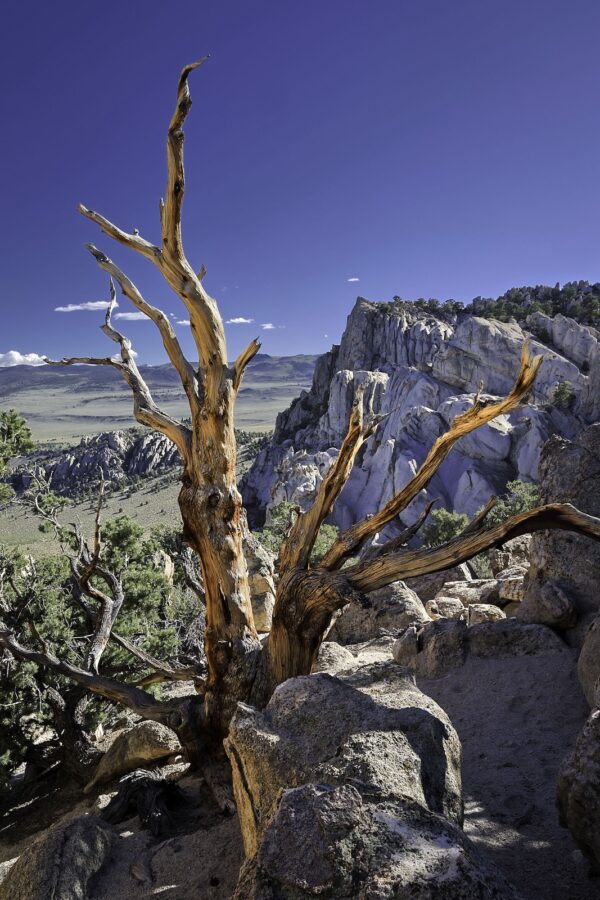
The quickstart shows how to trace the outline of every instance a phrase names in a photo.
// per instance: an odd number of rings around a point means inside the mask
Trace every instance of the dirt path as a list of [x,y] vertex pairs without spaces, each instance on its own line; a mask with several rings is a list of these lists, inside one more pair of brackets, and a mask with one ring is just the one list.
[[555,786],[561,761],[570,750],[589,711],[576,676],[576,657],[573,651],[566,649],[559,654],[501,659],[469,658],[464,666],[437,680],[420,680],[418,685],[447,711],[461,739],[463,750],[463,789],[465,801],[465,831],[487,854],[528,900],[595,900],[600,897],[600,878],[590,879],[587,874],[587,865],[567,830],[559,825],[555,799]]

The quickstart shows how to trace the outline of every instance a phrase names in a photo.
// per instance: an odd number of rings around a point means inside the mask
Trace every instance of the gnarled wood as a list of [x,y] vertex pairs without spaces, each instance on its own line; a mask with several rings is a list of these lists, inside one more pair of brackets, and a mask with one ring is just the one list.
[[349,556],[358,551],[366,539],[377,532],[399,515],[429,482],[458,440],[497,417],[516,408],[532,388],[543,357],[532,357],[526,344],[522,348],[520,371],[512,391],[506,397],[495,403],[485,403],[478,394],[471,408],[454,419],[448,431],[436,439],[424,461],[412,479],[375,515],[354,525],[343,534],[330,549],[322,561],[322,567],[332,570],[340,567]]

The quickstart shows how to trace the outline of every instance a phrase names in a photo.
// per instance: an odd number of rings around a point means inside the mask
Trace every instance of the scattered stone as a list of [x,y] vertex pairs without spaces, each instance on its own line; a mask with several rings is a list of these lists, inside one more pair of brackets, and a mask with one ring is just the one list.
[[567,649],[563,642],[551,629],[541,625],[531,624],[524,624],[512,618],[494,622],[488,622],[472,626],[469,630],[469,651],[475,656],[487,658],[491,657],[498,658],[527,655],[539,655],[563,652]]
[[458,599],[466,606],[472,603],[494,603],[498,600],[499,594],[499,582],[495,579],[474,579],[469,582],[448,582],[441,588],[439,596]]
[[451,569],[446,570],[412,578],[406,580],[406,585],[416,592],[420,599],[425,603],[430,600],[435,599],[445,584],[449,582],[454,582],[463,581],[468,582],[474,579],[466,564],[463,563]]
[[499,608],[491,604],[471,604],[468,608],[468,625],[475,625],[483,622],[496,621],[506,618],[505,612]]
[[419,651],[415,659],[416,672],[419,677],[428,678],[437,678],[442,676],[452,669],[459,667],[464,663],[468,651],[467,636],[468,626],[463,620],[439,619],[430,623],[418,634],[418,643]]
[[327,672],[333,674],[357,666],[357,660],[354,654],[344,647],[333,641],[326,641],[321,644],[315,666],[314,671],[319,672]]
[[82,816],[71,820],[64,824],[59,824],[33,839],[11,868],[0,887],[0,900],[80,900],[89,896],[88,885],[93,876],[97,874],[107,860],[114,844],[115,834],[110,826],[95,816]]
[[500,548],[488,551],[487,555],[493,576],[497,576],[505,570],[513,566],[521,566],[527,569],[530,561],[531,535],[523,535],[509,541]]
[[448,597],[440,594],[433,600],[428,600],[424,607],[432,619],[441,618],[460,618],[465,612],[465,607],[462,601],[456,597]]
[[102,758],[93,778],[84,789],[84,793],[90,793],[97,784],[106,783],[130,771],[161,759],[168,758],[180,749],[179,740],[173,731],[162,724],[150,721],[144,721],[120,734]]

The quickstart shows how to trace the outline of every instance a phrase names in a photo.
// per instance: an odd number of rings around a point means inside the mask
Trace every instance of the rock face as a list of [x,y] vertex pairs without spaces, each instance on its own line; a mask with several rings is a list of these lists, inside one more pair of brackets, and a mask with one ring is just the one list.
[[480,854],[459,828],[415,802],[381,795],[376,788],[363,794],[353,785],[335,787],[310,783],[284,791],[273,819],[268,826],[257,855],[243,866],[233,900],[298,900],[320,896],[346,900],[398,898],[465,900],[469,898],[517,898],[516,892]]
[[89,896],[88,883],[100,870],[109,856],[115,839],[115,833],[111,827],[95,816],[83,816],[52,828],[33,840],[14,865],[0,887],[0,900],[79,900]]
[[[456,414],[468,408],[481,381],[492,396],[507,392],[515,381],[522,344],[529,334],[518,325],[469,316],[450,322],[416,310],[410,303],[398,304],[392,309],[359,298],[351,314],[339,347],[335,347],[318,362],[312,387],[278,417],[273,443],[261,452],[242,485],[245,502],[256,511],[286,499],[306,508],[336,454],[345,433],[350,408],[358,385],[363,386],[365,411],[389,415],[369,440],[333,511],[333,522],[343,528],[378,509],[412,475],[430,446]],[[599,402],[591,386],[598,364],[592,369],[589,362],[600,357],[597,333],[563,317],[560,343],[536,322],[536,333],[547,335],[547,344],[533,339],[531,348],[545,356],[528,406],[496,420],[463,439],[425,490],[402,515],[403,525],[412,523],[428,499],[439,498],[446,507],[472,515],[492,494],[502,492],[508,479],[536,480],[541,446],[551,433],[572,436],[597,416]],[[555,387],[566,380],[571,384],[574,398],[566,411],[552,405]]]
[[578,661],[578,677],[589,705],[592,707],[600,705],[600,695],[599,691],[600,685],[600,615],[592,623],[585,634]]
[[150,721],[143,721],[120,734],[102,758],[93,778],[84,789],[84,793],[90,793],[96,785],[109,781],[134,769],[170,756],[180,749],[179,740],[173,731],[162,724]]
[[[533,536],[531,544],[531,568],[528,575],[525,594],[520,614],[524,621],[538,621],[563,629],[572,628],[577,617],[600,610],[600,544],[570,533],[539,532]],[[600,423],[589,426],[572,441],[554,435],[543,448],[540,466],[540,493],[543,502],[570,502],[587,513],[600,517]]]
[[360,602],[354,602],[345,607],[336,621],[329,635],[330,639],[341,644],[354,644],[376,638],[384,634],[396,635],[403,631],[408,625],[426,622],[430,618],[416,593],[408,588],[403,582],[397,582],[389,586],[365,595]]
[[289,680],[277,688],[266,709],[261,711],[239,703],[225,746],[233,769],[234,790],[247,856],[253,856],[274,813],[281,790],[309,783],[340,787],[349,783],[380,791],[389,798],[411,798],[429,810],[443,815],[459,825],[462,821],[462,804],[460,775],[460,747],[453,727],[441,709],[418,690],[411,676],[390,663],[363,667],[345,678],[336,678],[324,673]]
[[578,738],[573,753],[565,762],[561,771],[557,788],[557,800],[562,823],[568,827],[576,841],[592,865],[593,874],[600,875],[600,709],[594,709]]

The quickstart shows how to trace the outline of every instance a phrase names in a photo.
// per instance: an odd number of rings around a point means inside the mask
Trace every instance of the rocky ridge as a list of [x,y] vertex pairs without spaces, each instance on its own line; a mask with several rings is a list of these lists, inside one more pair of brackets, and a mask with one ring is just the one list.
[[[600,415],[600,341],[596,331],[562,315],[551,318],[540,312],[531,313],[525,326],[468,315],[438,318],[405,302],[389,307],[359,298],[349,318],[340,344],[318,359],[311,388],[278,417],[273,443],[261,452],[241,483],[245,502],[254,513],[285,500],[306,508],[332,462],[344,436],[350,409],[358,386],[363,385],[365,412],[387,414],[387,418],[367,443],[333,513],[333,522],[342,528],[377,510],[413,473],[431,445],[456,414],[468,408],[481,384],[488,394],[495,396],[509,392],[518,369],[522,344],[528,339],[534,352],[544,357],[529,404],[463,438],[427,488],[403,514],[404,524],[411,524],[429,499],[438,498],[446,507],[471,515],[493,494],[502,493],[508,480],[537,481],[541,447],[551,434],[572,437]],[[567,383],[571,396],[563,409],[554,403],[554,392],[560,383]]]

